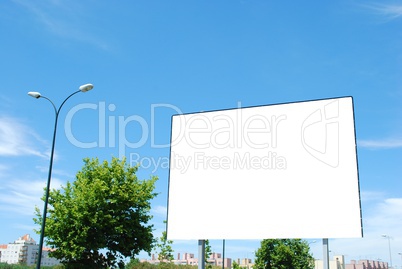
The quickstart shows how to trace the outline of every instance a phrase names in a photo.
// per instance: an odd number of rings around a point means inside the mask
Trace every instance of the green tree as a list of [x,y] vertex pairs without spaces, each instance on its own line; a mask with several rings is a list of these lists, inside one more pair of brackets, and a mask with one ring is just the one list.
[[241,269],[242,267],[235,261],[233,261],[232,264],[232,268],[235,269]]
[[[156,247],[159,249],[158,260],[162,262],[165,261],[171,262],[174,258],[173,253],[174,252],[172,247],[173,241],[167,239],[167,234],[166,230],[162,232],[162,236],[156,241]],[[166,225],[166,221],[164,221],[165,226]]]
[[205,260],[207,261],[210,257],[212,253],[212,250],[208,239],[206,239],[205,242]]
[[131,258],[129,262],[125,265],[125,269],[132,269],[140,263],[140,260],[137,258]]
[[314,269],[314,258],[310,253],[310,249],[308,244],[306,241],[298,239],[266,239],[261,241],[261,245],[256,254],[256,258],[254,268],[257,269],[290,269],[288,268],[297,269]]
[[208,259],[209,259],[212,253],[212,250],[208,239],[206,239],[205,242],[205,260],[207,269],[211,269],[212,267],[212,265],[208,263]]
[[[152,177],[147,180],[138,180],[136,174],[138,167],[130,167],[124,159],[113,158],[109,164],[106,160],[100,164],[97,158],[93,159],[85,158],[82,170],[77,173],[74,183],[67,182],[66,186],[62,186],[60,190],[51,190],[49,194],[49,207],[45,232],[47,245],[55,249],[51,255],[56,258],[60,259],[67,269],[74,268],[105,268],[118,266],[124,268],[123,257],[133,257],[142,250],[150,252],[152,248],[153,238],[152,232],[153,226],[148,223],[152,217],[150,213],[150,201],[157,195],[154,191],[157,177]],[[34,222],[40,225],[42,221],[42,215],[37,207]]]

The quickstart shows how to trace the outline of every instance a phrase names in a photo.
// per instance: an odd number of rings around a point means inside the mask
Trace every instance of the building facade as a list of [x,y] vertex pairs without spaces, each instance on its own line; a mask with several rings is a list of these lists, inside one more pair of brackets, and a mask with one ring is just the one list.
[[[0,245],[0,262],[4,263],[13,264],[18,264],[35,265],[37,261],[37,258],[39,247],[36,243],[30,236],[31,235],[26,234],[13,242],[5,245]],[[61,263],[56,259],[48,256],[51,250],[52,249],[44,248],[42,252],[42,256],[41,263],[42,266],[53,266]]]
[[246,258],[242,259],[237,259],[237,262],[241,268],[250,269],[252,269],[254,265],[254,262],[253,264],[252,259]]
[[[343,255],[338,255],[333,257],[333,259],[329,261],[329,269],[388,269],[388,263],[386,262],[370,260],[363,260],[355,261],[357,260],[352,260],[347,264],[346,265],[345,260]],[[315,260],[315,269],[323,269],[323,261],[321,260]]]
[[352,260],[349,262],[351,263],[346,265],[345,269],[388,269],[388,263],[386,262],[370,260],[361,260],[355,261],[357,260]]
[[[227,258],[223,259],[220,253],[212,253],[208,260],[205,262],[208,264],[222,267],[222,262],[225,268],[231,268],[232,264],[231,258]],[[182,256],[179,252],[177,255],[177,259],[172,260],[171,262],[175,264],[188,265],[198,265],[198,258],[194,258],[194,254],[190,253],[183,253],[183,255]],[[144,259],[140,260],[140,262],[147,262],[153,264],[157,264],[161,262],[157,259],[155,254],[152,254],[150,260]]]

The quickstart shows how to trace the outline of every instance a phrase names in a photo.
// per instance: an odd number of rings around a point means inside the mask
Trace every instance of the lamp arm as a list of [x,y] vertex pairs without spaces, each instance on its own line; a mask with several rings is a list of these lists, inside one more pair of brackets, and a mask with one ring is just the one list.
[[58,110],[57,109],[57,114],[59,113],[62,107],[69,98],[78,93],[82,91],[79,90],[75,92],[74,92],[67,97],[61,104]]
[[56,115],[57,118],[58,112],[58,111],[55,105],[52,100],[48,98],[45,96],[40,96],[40,97],[45,99],[49,101],[52,105],[54,109],[54,111]]

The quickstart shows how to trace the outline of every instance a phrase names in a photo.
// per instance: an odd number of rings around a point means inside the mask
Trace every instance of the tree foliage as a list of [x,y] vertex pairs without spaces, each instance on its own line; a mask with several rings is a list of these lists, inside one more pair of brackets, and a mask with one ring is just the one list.
[[232,264],[232,268],[235,269],[241,269],[242,267],[235,261],[233,261]]
[[206,239],[205,242],[205,261],[207,261],[210,257],[212,253],[212,249],[208,239]]
[[[60,190],[51,190],[49,194],[49,205],[45,233],[47,245],[56,249],[51,255],[56,258],[60,259],[66,268],[105,268],[117,266],[124,268],[123,257],[133,257],[142,250],[150,252],[152,248],[153,238],[152,232],[153,226],[148,223],[152,217],[150,213],[150,201],[157,195],[154,191],[157,178],[153,177],[147,180],[139,180],[136,175],[138,167],[131,167],[127,164],[125,159],[120,160],[114,157],[110,163],[106,161],[100,164],[97,158],[93,159],[85,158],[82,170],[77,173],[74,183],[67,182],[66,186],[62,186]],[[42,215],[37,207],[35,223],[40,225],[42,221]]]
[[[199,267],[196,265],[183,264],[165,263],[153,264],[146,262],[141,262],[137,264],[126,268],[127,269],[196,269]],[[212,269],[222,269],[222,267],[220,266],[213,266]]]
[[205,242],[205,250],[204,257],[206,265],[206,267],[207,269],[211,269],[213,265],[209,264],[208,260],[210,257],[212,253],[211,245],[210,244],[208,239],[206,239]]
[[[171,262],[174,258],[173,254],[174,252],[172,247],[173,241],[167,239],[167,234],[166,230],[162,232],[162,236],[156,240],[156,248],[158,248],[159,249],[158,258],[159,261],[164,262],[166,261]],[[164,224],[166,224],[166,221],[164,221]]]
[[261,241],[261,245],[256,254],[256,258],[254,268],[257,269],[290,269],[288,268],[297,269],[314,269],[314,258],[310,253],[310,249],[308,244],[306,241],[298,239],[266,239]]
[[136,267],[140,262],[141,261],[137,258],[131,258],[129,262],[125,265],[125,269],[131,269]]

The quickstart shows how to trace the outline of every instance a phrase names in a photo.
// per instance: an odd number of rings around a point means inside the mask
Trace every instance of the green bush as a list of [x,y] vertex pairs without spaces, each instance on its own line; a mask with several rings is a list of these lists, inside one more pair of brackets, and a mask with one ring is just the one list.
[[[126,265],[125,269],[195,269],[199,268],[197,266],[189,265],[177,265],[172,263],[168,263],[152,264],[146,262],[142,263],[138,261],[136,262],[132,262]],[[0,269],[34,269],[37,267],[35,266],[19,265],[13,264],[0,263]],[[66,268],[62,265],[55,265],[57,266],[47,267],[41,267],[41,269],[62,269]],[[216,266],[212,266],[212,269],[221,269],[221,267]]]
[[[31,266],[24,265],[14,264],[0,263],[0,269],[33,269],[37,267],[33,265]],[[46,266],[42,266],[41,269],[61,269],[65,268],[61,265],[57,265],[55,266],[50,266],[52,267]]]
[[[197,269],[198,267],[199,266],[191,265],[177,265],[173,263],[165,263],[155,264],[151,264],[147,262],[143,262],[145,263],[139,263],[133,264],[131,267],[130,265],[125,268],[128,269]],[[212,269],[221,269],[221,267],[217,266],[212,266]]]
[[30,269],[30,267],[25,265],[20,265],[10,264],[4,263],[0,263],[0,269]]

